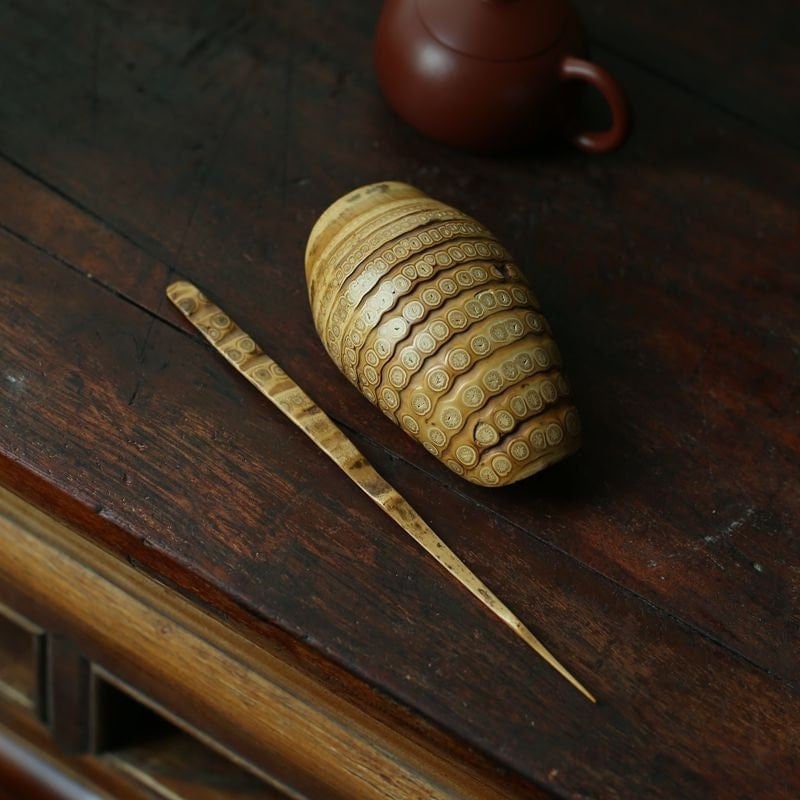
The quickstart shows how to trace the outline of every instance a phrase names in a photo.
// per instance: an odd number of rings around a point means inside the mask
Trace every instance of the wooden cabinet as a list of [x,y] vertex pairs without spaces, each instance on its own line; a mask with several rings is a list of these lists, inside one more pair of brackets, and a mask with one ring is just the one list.
[[234,631],[10,493],[0,489],[0,597],[2,658],[1,717],[8,750],[30,748],[30,762],[38,772],[49,759],[113,795],[197,799],[303,796],[334,797],[436,796],[477,797],[503,790],[501,780],[495,787],[429,745],[397,734],[281,659],[280,654]]

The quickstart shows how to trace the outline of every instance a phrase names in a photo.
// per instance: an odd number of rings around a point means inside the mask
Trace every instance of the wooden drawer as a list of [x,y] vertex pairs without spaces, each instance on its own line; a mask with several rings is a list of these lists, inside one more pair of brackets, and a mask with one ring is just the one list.
[[506,797],[515,796],[471,773],[469,768],[392,730],[281,660],[264,642],[253,642],[190,603],[4,490],[0,490],[0,591],[3,668],[0,723],[34,747],[39,763],[49,760],[118,796],[179,798],[360,797]]

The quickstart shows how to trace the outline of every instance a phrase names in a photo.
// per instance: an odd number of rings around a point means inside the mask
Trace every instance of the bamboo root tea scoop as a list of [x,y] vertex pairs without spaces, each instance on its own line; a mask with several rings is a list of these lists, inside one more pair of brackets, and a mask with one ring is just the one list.
[[593,703],[594,698],[582,684],[568,672],[505,604],[471,571],[425,522],[411,506],[370,464],[336,425],[268,355],[218,307],[212,303],[191,283],[180,281],[167,287],[167,296],[189,320],[227,360],[342,469],[349,478],[355,483],[446,570],[541,657]]
[[404,183],[388,182],[365,186],[339,199],[324,212],[311,231],[306,249],[306,275],[314,324],[330,356],[352,383],[388,416],[457,474],[482,486],[502,486],[527,477],[575,451],[580,445],[580,421],[561,367],[561,356],[537,300],[509,253],[485,227],[472,218]]

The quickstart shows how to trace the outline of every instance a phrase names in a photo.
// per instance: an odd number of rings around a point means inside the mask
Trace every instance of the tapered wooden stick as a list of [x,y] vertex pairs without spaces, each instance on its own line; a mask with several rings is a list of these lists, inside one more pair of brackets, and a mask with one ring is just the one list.
[[218,307],[212,303],[191,283],[179,280],[167,288],[168,297],[190,321],[235,368],[253,384],[305,433],[325,453],[377,504],[449,572],[456,579],[508,626],[541,657],[593,703],[597,701],[580,682],[568,672],[518,618],[455,554],[425,522],[406,500],[378,473],[337,426],[267,354]]

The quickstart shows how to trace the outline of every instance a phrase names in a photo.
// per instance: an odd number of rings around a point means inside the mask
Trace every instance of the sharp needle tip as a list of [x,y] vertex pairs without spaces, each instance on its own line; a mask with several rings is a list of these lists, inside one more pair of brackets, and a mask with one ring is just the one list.
[[597,700],[553,655],[521,622],[517,622],[517,624],[513,626],[515,631],[537,655],[543,659],[565,679],[591,702],[596,705]]
[[597,705],[597,700],[594,695],[591,694],[585,686],[581,683],[561,665],[556,662],[558,665],[556,668],[559,673],[568,680],[568,682],[590,701],[590,702]]

